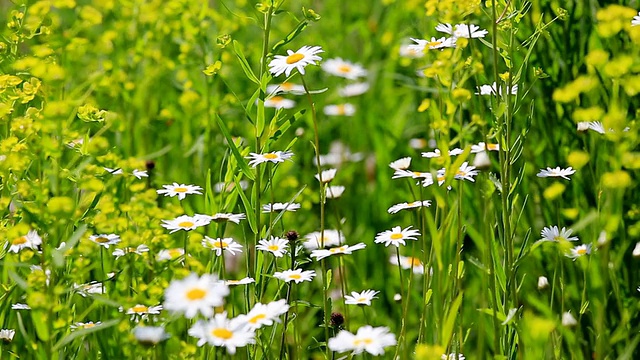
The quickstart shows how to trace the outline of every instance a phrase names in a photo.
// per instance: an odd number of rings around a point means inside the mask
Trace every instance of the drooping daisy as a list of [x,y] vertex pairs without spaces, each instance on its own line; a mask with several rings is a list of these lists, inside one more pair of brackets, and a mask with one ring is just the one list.
[[544,276],[539,276],[537,285],[540,290],[544,289],[549,286],[549,282],[547,278]]
[[564,312],[562,316],[562,325],[567,327],[571,327],[577,325],[577,321],[576,320],[573,316],[570,311],[566,311],[568,312]]
[[294,212],[302,206],[298,203],[290,203],[286,202],[288,203],[281,203],[267,204],[263,206],[263,213],[266,213],[280,211],[290,211]]
[[471,24],[472,25],[462,24],[458,24],[454,27],[450,24],[438,24],[435,29],[441,32],[447,33],[454,36],[456,38],[482,38],[489,33],[487,30],[480,30],[479,26]]
[[10,246],[8,251],[10,252],[17,253],[25,248],[29,248],[35,250],[42,244],[42,240],[38,234],[36,230],[31,230],[25,235],[17,238],[9,242]]
[[85,323],[81,322],[77,322],[69,327],[73,330],[84,329],[88,329],[96,327],[101,325],[103,323],[100,321],[98,321],[94,323],[95,322],[91,321]]
[[161,342],[167,340],[170,336],[165,330],[163,326],[137,326],[131,331],[138,342],[144,345],[152,346],[156,345]]
[[311,64],[316,65],[317,62],[323,59],[316,55],[324,51],[318,46],[304,46],[296,52],[287,49],[287,56],[275,55],[274,59],[269,64],[270,71],[274,76],[278,76],[284,73],[288,77],[291,73],[293,69],[297,69],[299,73],[305,75],[305,67]]
[[360,327],[355,335],[345,330],[341,330],[336,337],[330,338],[328,342],[328,346],[332,351],[343,352],[351,351],[356,355],[365,351],[373,355],[383,355],[385,347],[396,345],[395,335],[389,332],[389,328],[385,327],[374,327],[368,325]]
[[[587,124],[588,129],[595,131],[601,134],[605,134],[606,131],[605,130],[603,123],[599,121],[592,121]],[[613,131],[611,128],[610,131]]]
[[416,49],[415,44],[403,44],[405,45],[401,45],[399,49],[399,53],[400,57],[408,58],[413,59],[420,58],[424,56],[424,49]]
[[269,326],[273,325],[274,321],[279,321],[278,317],[286,313],[289,309],[289,306],[284,298],[280,300],[271,302],[267,304],[256,303],[250,312],[246,315],[245,320],[250,329],[256,330],[264,326]]
[[79,285],[74,283],[74,290],[80,295],[84,297],[94,294],[105,294],[106,290],[102,282],[93,281],[86,284],[81,284]]
[[121,241],[120,236],[119,236],[115,234],[101,234],[97,235],[91,235],[88,240],[90,240],[101,246],[103,246],[108,249],[110,245],[114,245],[120,242]]
[[632,27],[633,26],[637,26],[640,25],[640,11],[636,17],[635,15],[631,22]]
[[441,360],[464,360],[467,358],[462,354],[458,353],[456,357],[456,353],[451,353],[449,354],[444,354],[441,356]]
[[183,200],[187,195],[194,194],[201,194],[202,189],[200,186],[194,185],[179,184],[175,182],[170,185],[163,185],[163,189],[156,190],[158,194],[167,196],[171,197],[178,196],[179,200]]
[[272,253],[276,257],[282,257],[286,254],[288,246],[288,240],[277,237],[271,236],[269,240],[264,239],[259,241],[259,244],[255,246],[257,250],[267,251]]
[[224,213],[217,213],[212,217],[212,221],[217,222],[227,222],[225,221],[236,223],[234,224],[239,224],[241,220],[246,219],[246,215],[241,213],[242,214]]
[[456,47],[456,38],[449,38],[443,37],[439,39],[433,37],[429,40],[411,38],[411,40],[415,42],[415,44],[408,46],[411,50],[423,52],[427,49],[433,50],[435,49],[452,48]]
[[547,169],[541,169],[539,173],[536,175],[539,177],[561,177],[567,180],[570,180],[569,176],[575,173],[576,171],[571,168],[573,167],[569,167],[566,169],[561,169],[559,166],[554,169],[547,167]]
[[294,154],[290,151],[277,151],[268,153],[264,154],[252,153],[246,158],[251,159],[247,165],[254,167],[262,163],[271,162],[275,164],[283,162],[290,159]]
[[11,329],[1,329],[0,332],[0,340],[2,340],[4,342],[8,343],[12,341],[15,335],[15,330]]
[[323,234],[320,232],[315,232],[305,235],[306,240],[302,245],[308,250],[312,250],[317,249],[323,247],[330,247],[340,245],[344,242],[345,239],[343,233],[336,230],[325,229]]
[[267,88],[267,94],[270,94],[288,93],[296,95],[303,95],[306,93],[303,85],[295,84],[287,82],[283,82],[285,83],[268,85]]
[[15,303],[17,304],[12,304],[11,307],[12,310],[31,310],[31,308],[29,305],[20,303]]
[[229,286],[244,285],[252,283],[255,283],[255,279],[249,277],[245,277],[245,278],[238,280],[225,280],[225,284]]
[[[497,88],[497,84],[498,83],[494,82],[489,85],[481,85],[477,87],[476,95],[483,95],[481,96],[490,95],[494,95],[498,94],[498,95],[502,96],[503,90],[507,86],[500,86],[500,88]],[[510,91],[507,91],[509,95],[517,95],[518,87],[517,83],[511,87]]]
[[328,199],[338,198],[341,197],[345,190],[345,186],[328,186],[325,191],[325,197]]
[[319,174],[315,174],[315,178],[322,183],[327,183],[334,179],[335,176],[337,171],[336,169],[327,169],[329,170],[324,170]]
[[214,307],[223,305],[223,298],[229,294],[229,288],[214,275],[205,274],[200,277],[192,272],[189,276],[181,280],[173,280],[165,290],[165,296],[164,309],[175,312],[184,313],[185,318],[192,319],[199,313],[208,318],[212,317],[214,313]]
[[542,240],[547,241],[576,241],[580,239],[575,236],[571,236],[573,229],[566,229],[564,226],[560,231],[557,225],[551,227],[544,227],[541,233]]
[[340,58],[335,58],[333,59],[327,59],[321,66],[324,71],[332,75],[339,76],[351,80],[356,80],[360,77],[367,76],[367,72],[361,65],[357,64],[344,60]]
[[400,226],[392,227],[392,230],[388,230],[377,234],[374,243],[384,243],[386,247],[390,245],[395,245],[397,248],[401,245],[406,245],[405,240],[417,240],[416,236],[420,236],[421,235],[419,231],[411,228],[411,225],[403,230]]
[[129,247],[122,249],[115,249],[112,254],[117,259],[127,254],[131,254],[134,253],[138,255],[143,255],[144,253],[149,251],[149,250],[148,246],[142,244],[136,247]]
[[394,161],[389,164],[389,168],[390,167],[395,170],[406,170],[410,167],[411,161],[411,157],[405,157]]
[[104,170],[108,172],[112,175],[119,175],[123,174],[123,170],[120,168],[113,168],[103,167]]
[[419,258],[409,256],[409,257],[400,255],[400,263],[397,256],[390,256],[389,260],[391,264],[398,266],[405,270],[412,269],[413,273],[418,274],[424,274],[424,266]]
[[289,109],[295,107],[296,102],[292,100],[284,98],[285,97],[279,96],[273,96],[264,100],[264,106],[267,107],[279,109]]
[[351,296],[345,294],[345,304],[350,305],[354,305],[371,306],[371,301],[375,298],[379,291],[371,290],[366,290],[359,293],[357,292],[351,292]]
[[184,255],[184,248],[173,248],[171,249],[164,249],[159,251],[157,255],[157,260],[160,261],[164,261],[173,260],[178,258]]
[[365,93],[369,90],[370,86],[366,81],[361,83],[356,83],[350,84],[338,89],[338,94],[342,97],[351,97],[361,95]]
[[632,256],[636,257],[640,257],[640,242],[637,242],[632,252]]
[[345,245],[328,249],[321,249],[313,250],[310,257],[315,258],[319,261],[325,258],[333,255],[348,254],[352,254],[352,252],[358,250],[363,249],[367,246],[363,243],[359,243],[352,246]]
[[492,165],[491,160],[488,155],[486,151],[480,151],[482,152],[478,152],[475,156],[472,164],[475,168],[483,170],[489,169]]
[[485,144],[484,142],[480,142],[477,144],[475,144],[471,146],[471,153],[476,154],[474,153],[479,153],[487,150],[492,151],[499,151],[500,147],[499,148],[499,144]]
[[575,261],[576,259],[585,255],[589,255],[591,252],[592,248],[591,244],[584,244],[573,247],[568,254],[565,255],[570,258],[571,258]]
[[149,176],[146,170],[141,170],[135,169],[132,171],[132,175],[136,177],[136,178],[140,180],[142,177],[146,177],[145,178]]
[[431,205],[431,201],[427,200],[422,201],[418,200],[419,201],[414,201],[409,203],[405,202],[393,205],[388,209],[388,213],[393,214],[395,214],[402,210],[416,208],[424,206],[424,207],[428,207]]
[[456,174],[453,178],[460,180],[467,180],[473,182],[475,182],[474,176],[478,175],[479,171],[475,170],[475,166],[470,166],[469,167],[468,162],[464,162],[460,167]]
[[163,309],[162,305],[151,306],[149,307],[141,304],[137,304],[126,311],[126,314],[131,315],[131,320],[135,320],[137,316],[141,319],[147,319],[149,315],[156,315],[160,314]]
[[199,227],[208,225],[211,220],[203,216],[194,216],[182,215],[172,220],[162,220],[161,226],[173,233],[180,230],[188,231],[193,230]]
[[356,110],[355,106],[349,103],[343,103],[345,104],[329,105],[325,106],[323,109],[324,114],[328,116],[352,116],[355,114]]
[[236,256],[236,252],[242,252],[242,246],[231,238],[218,238],[214,239],[207,236],[203,237],[202,244],[204,247],[215,251],[217,256],[221,256],[223,250],[229,252],[232,256]]
[[313,270],[304,271],[301,269],[294,270],[286,270],[282,272],[275,272],[273,276],[278,279],[282,280],[286,282],[294,281],[298,283],[305,281],[312,281],[316,274]]
[[213,346],[222,347],[226,347],[227,352],[232,355],[236,353],[236,348],[255,343],[255,332],[246,324],[245,316],[241,316],[228,320],[226,311],[215,315],[216,316],[207,321],[199,320],[188,330],[188,334],[199,339],[196,345],[201,346],[207,343]]

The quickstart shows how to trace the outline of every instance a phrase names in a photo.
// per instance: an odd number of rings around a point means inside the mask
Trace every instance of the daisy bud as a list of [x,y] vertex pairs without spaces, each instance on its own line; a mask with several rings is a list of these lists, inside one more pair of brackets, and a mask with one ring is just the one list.
[[589,130],[589,122],[578,122],[577,125],[577,131],[581,132],[585,132],[585,131]]
[[344,323],[344,317],[341,313],[335,312],[336,313],[332,313],[330,319],[330,325],[335,328],[337,328],[341,327]]
[[1,340],[6,343],[8,343],[12,341],[15,335],[15,330],[11,329],[1,329],[0,332],[0,340]]
[[606,231],[601,231],[601,232],[599,235],[597,242],[598,246],[603,246],[607,243],[608,239],[607,236]]
[[638,242],[635,247],[632,253],[633,256],[636,257],[640,257],[640,242]]
[[395,294],[393,299],[395,300],[393,301],[399,302],[403,299],[402,298],[401,294],[397,294],[399,293]]
[[572,327],[578,324],[576,320],[570,312],[564,312],[562,318],[562,325],[568,327]]
[[472,165],[478,169],[487,169],[491,167],[491,162],[486,152],[487,151],[482,151],[478,153],[477,153],[475,157]]
[[538,279],[538,289],[541,290],[547,288],[549,284],[548,279],[544,276],[540,276]]
[[298,239],[299,235],[297,232],[292,230],[293,231],[288,231],[285,235],[285,236],[290,242],[294,242]]

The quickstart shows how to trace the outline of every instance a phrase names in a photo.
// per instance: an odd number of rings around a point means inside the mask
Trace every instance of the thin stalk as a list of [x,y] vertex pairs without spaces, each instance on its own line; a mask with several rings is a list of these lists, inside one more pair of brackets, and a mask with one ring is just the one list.
[[399,251],[399,247],[396,247],[396,259],[397,257],[399,275],[400,279],[401,293],[403,299],[404,307],[401,318],[401,329],[400,334],[398,339],[395,353],[393,358],[395,359],[399,358],[400,348],[404,348],[406,350],[405,338],[406,324],[406,311],[408,308],[409,298],[409,294],[404,292],[403,278],[402,273],[402,269]]

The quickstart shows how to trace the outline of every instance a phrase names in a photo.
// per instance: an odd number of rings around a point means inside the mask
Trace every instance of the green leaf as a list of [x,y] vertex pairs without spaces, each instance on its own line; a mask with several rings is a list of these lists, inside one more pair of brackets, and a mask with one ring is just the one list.
[[240,61],[241,66],[243,70],[249,79],[256,84],[260,86],[260,82],[252,70],[242,51],[240,44],[235,40],[233,40],[233,48],[235,53],[237,57]]
[[447,344],[450,342],[453,331],[455,325],[455,321],[457,317],[458,311],[462,302],[462,294],[459,294],[456,299],[452,303],[444,323],[442,335],[443,343]]
[[272,48],[272,53],[276,53],[281,47],[287,44],[297,37],[308,25],[308,21],[304,20],[298,24],[296,28],[289,33],[284,39],[276,43]]
[[238,163],[243,174],[252,180],[255,180],[255,177],[245,158],[241,155],[230,134],[228,129],[218,114],[216,114],[216,119],[221,130],[232,152]]
[[103,330],[116,325],[121,320],[117,319],[112,319],[114,320],[109,320],[101,323],[100,325],[85,329],[81,329],[73,331],[68,335],[61,339],[59,342],[54,345],[53,350],[56,351],[60,349],[63,346],[71,342],[77,338],[82,337],[89,334]]
[[326,273],[326,285],[325,289],[328,290],[330,289],[330,285],[332,281],[332,271],[330,268]]

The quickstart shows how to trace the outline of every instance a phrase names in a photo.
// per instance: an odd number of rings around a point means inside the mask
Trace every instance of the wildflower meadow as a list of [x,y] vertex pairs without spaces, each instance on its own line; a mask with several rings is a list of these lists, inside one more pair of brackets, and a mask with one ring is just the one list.
[[640,92],[640,1],[581,0],[321,0],[0,0],[0,359],[415,359],[419,360],[530,359],[640,359],[640,197],[638,193]]

